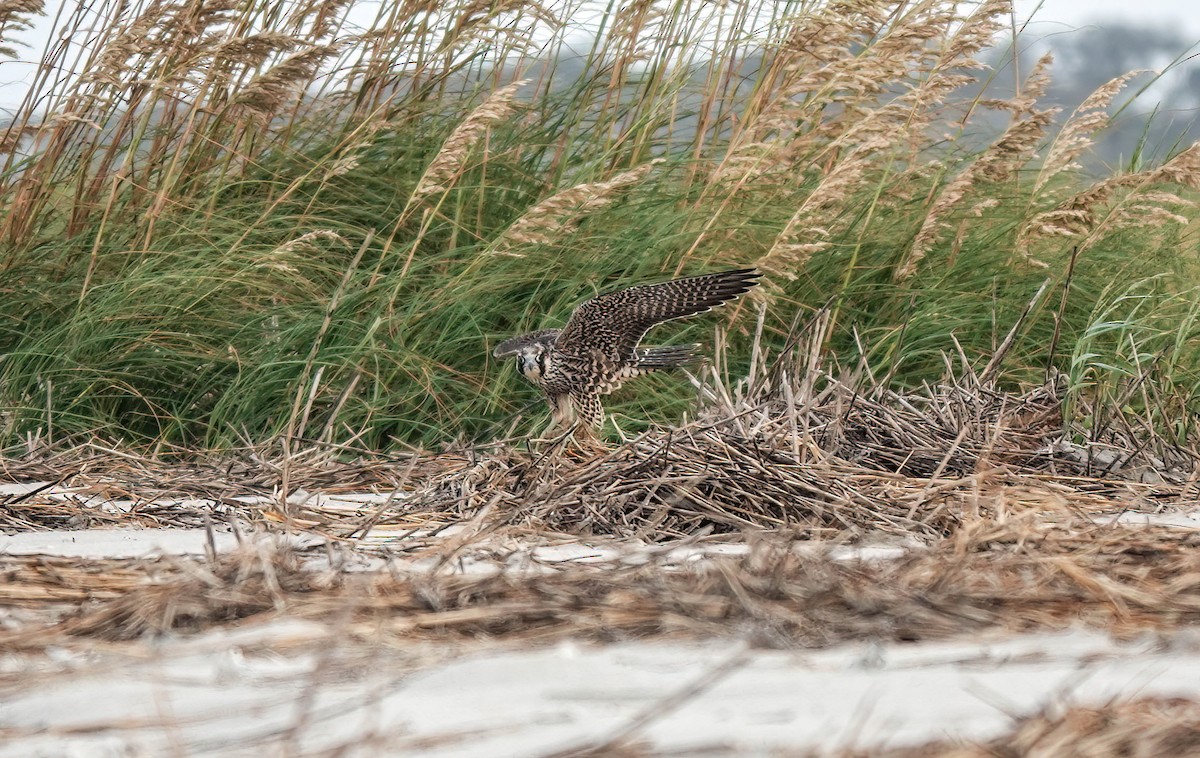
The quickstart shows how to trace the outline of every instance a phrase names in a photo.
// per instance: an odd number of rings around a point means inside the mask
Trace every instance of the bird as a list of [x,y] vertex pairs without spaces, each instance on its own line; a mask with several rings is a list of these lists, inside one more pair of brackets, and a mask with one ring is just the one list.
[[631,287],[597,296],[578,305],[563,328],[539,330],[505,340],[493,349],[494,358],[514,357],[519,372],[543,392],[551,412],[551,421],[542,436],[547,438],[556,427],[578,428],[589,436],[602,426],[605,417],[600,397],[609,394],[629,380],[646,373],[684,366],[696,361],[699,345],[640,347],[639,343],[650,329],[659,323],[701,314],[737,298],[758,284],[759,272],[751,267]]

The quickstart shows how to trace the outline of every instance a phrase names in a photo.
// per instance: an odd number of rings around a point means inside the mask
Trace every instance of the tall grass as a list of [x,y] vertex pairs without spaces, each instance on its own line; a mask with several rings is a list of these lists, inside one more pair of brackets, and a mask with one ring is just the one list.
[[[0,138],[0,434],[6,439],[92,433],[157,445],[220,446],[277,435],[375,447],[401,442],[427,444],[534,428],[543,413],[534,391],[487,357],[491,343],[518,330],[561,323],[576,303],[604,288],[731,265],[757,265],[766,272],[767,333],[781,336],[800,313],[829,303],[835,317],[827,346],[844,364],[902,384],[937,379],[951,353],[983,365],[1047,279],[1051,281],[1006,354],[1001,379],[1029,382],[1059,367],[1078,393],[1154,383],[1163,408],[1187,409],[1195,393],[1197,327],[1190,192],[1200,184],[1200,146],[1179,149],[1162,164],[1087,181],[1076,170],[1127,79],[1112,81],[1069,115],[1038,104],[1053,67],[1047,58],[1025,76],[1015,96],[992,101],[977,93],[992,75],[974,58],[1003,36],[1009,3],[784,1],[725,3],[691,0],[615,4],[513,0],[373,4],[331,0],[277,4],[252,0],[96,1],[63,13],[30,92]],[[685,382],[663,377],[632,386],[612,406],[622,427],[677,417],[690,400]],[[754,305],[745,303],[717,317],[737,357],[754,325]],[[1152,362],[1104,329],[1114,318],[1167,352]],[[39,4],[0,6],[0,32]],[[685,339],[705,339],[713,320],[675,329]]]

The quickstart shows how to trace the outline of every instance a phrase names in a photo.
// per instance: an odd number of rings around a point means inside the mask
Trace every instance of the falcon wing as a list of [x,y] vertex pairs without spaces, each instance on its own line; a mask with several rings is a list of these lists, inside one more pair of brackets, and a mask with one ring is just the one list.
[[632,358],[634,350],[647,331],[656,324],[705,312],[737,297],[756,285],[760,274],[754,269],[740,269],[713,274],[678,279],[662,283],[638,286],[598,296],[579,305],[573,313],[558,339],[557,347],[561,352],[585,355],[597,351],[615,362]]

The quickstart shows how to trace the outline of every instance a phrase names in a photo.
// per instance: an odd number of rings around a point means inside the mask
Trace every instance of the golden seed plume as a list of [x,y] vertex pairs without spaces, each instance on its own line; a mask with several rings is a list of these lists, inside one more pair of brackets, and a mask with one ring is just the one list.
[[518,245],[550,245],[555,238],[574,231],[583,217],[609,205],[618,198],[620,191],[637,184],[656,166],[662,163],[662,159],[656,159],[630,170],[623,172],[605,181],[580,184],[557,193],[532,206],[499,237],[493,248],[497,254],[516,255],[508,251]]
[[264,32],[257,34],[233,38],[221,42],[212,49],[211,56],[215,63],[226,63],[241,64],[251,68],[256,68],[264,64],[272,55],[282,52],[290,52],[304,43],[293,35],[276,32]]
[[1093,144],[1093,135],[1109,123],[1108,108],[1116,96],[1131,79],[1144,71],[1135,70],[1111,80],[1094,91],[1071,115],[1051,145],[1035,183],[1035,193],[1044,189],[1048,182],[1062,172],[1078,168],[1076,159]]
[[308,28],[307,35],[310,40],[318,40],[335,33],[343,17],[343,11],[349,6],[353,4],[354,0],[308,0],[308,2],[298,3],[287,19],[286,28],[298,30],[303,28],[307,24]]
[[516,110],[512,102],[517,92],[529,80],[519,80],[495,90],[459,124],[445,141],[419,181],[409,204],[435,193],[445,191],[450,180],[461,171],[471,150],[490,127],[507,119]]
[[320,243],[332,243],[343,247],[349,244],[345,238],[334,230],[326,229],[318,229],[306,233],[282,244],[271,251],[271,255],[299,252],[320,252],[328,245]]
[[171,3],[155,0],[139,16],[122,31],[113,36],[103,48],[96,62],[82,78],[86,85],[106,85],[122,88],[129,86],[126,75],[132,68],[131,60],[140,60],[159,46],[151,43],[154,34],[162,21],[172,9]]
[[1052,60],[1047,54],[1038,63],[1031,72],[1021,97],[1005,102],[1001,107],[1012,111],[1013,115],[1007,129],[955,177],[940,190],[929,208],[902,264],[894,271],[893,278],[897,281],[904,281],[912,277],[927,254],[950,226],[945,220],[950,211],[959,205],[977,183],[984,181],[996,183],[1006,181],[1031,159],[1044,138],[1057,109],[1038,110],[1034,107],[1048,80],[1047,70]]
[[[851,198],[877,185],[882,173],[924,176],[929,160],[919,154],[935,119],[943,118],[948,99],[954,91],[976,80],[967,71],[983,67],[974,57],[991,45],[1011,4],[1006,0],[987,0],[964,16],[954,4],[921,3],[897,12],[894,2],[833,2],[807,15],[774,49],[762,80],[723,160],[711,175],[712,185],[735,193],[752,182],[795,182],[797,174],[816,182],[757,264],[766,270],[791,278],[817,253],[827,248],[833,231],[849,222],[843,206]],[[923,76],[913,79],[911,72],[921,71]]]
[[316,45],[292,54],[254,79],[234,98],[234,104],[261,118],[269,118],[277,114],[295,95],[298,89],[310,82],[323,62],[338,51],[337,45]]
[[38,16],[44,13],[44,0],[0,0],[0,57],[18,58],[18,52],[14,45],[26,46],[25,43],[11,42],[5,39],[10,32],[24,30],[32,28],[32,24],[25,16]]
[[1160,166],[1132,173],[1115,175],[1101,180],[1082,191],[1072,194],[1049,210],[1033,215],[1018,232],[1016,248],[1024,259],[1037,263],[1031,250],[1038,240],[1050,238],[1067,238],[1077,240],[1076,247],[1079,252],[1084,252],[1107,234],[1124,229],[1188,223],[1187,219],[1173,208],[1195,208],[1195,202],[1162,188],[1171,184],[1200,191],[1200,142],[1196,142]]

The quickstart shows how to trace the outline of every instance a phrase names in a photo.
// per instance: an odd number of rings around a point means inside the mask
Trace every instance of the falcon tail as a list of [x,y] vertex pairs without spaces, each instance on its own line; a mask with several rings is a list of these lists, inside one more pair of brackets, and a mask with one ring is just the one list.
[[685,345],[661,347],[641,348],[637,349],[637,368],[649,370],[677,368],[697,363],[700,359],[696,352],[701,346],[697,344]]

